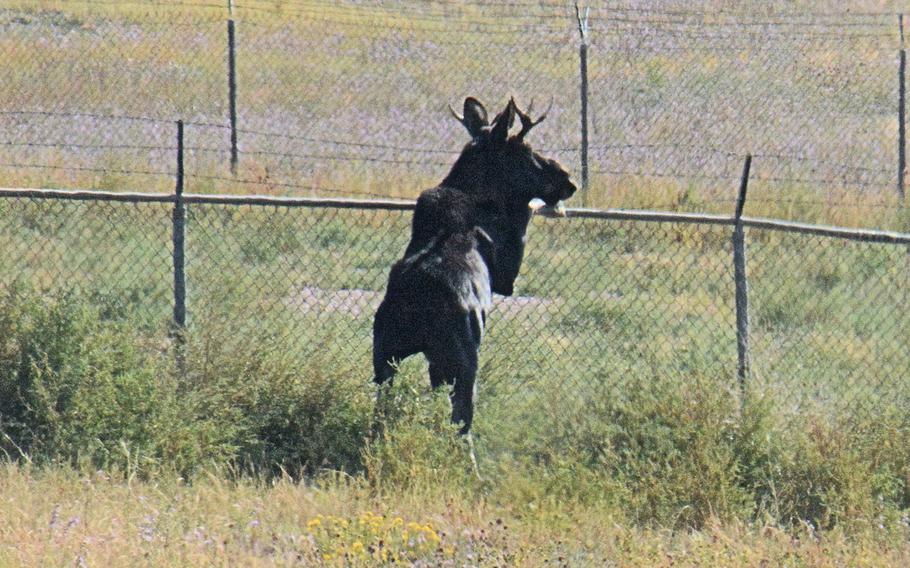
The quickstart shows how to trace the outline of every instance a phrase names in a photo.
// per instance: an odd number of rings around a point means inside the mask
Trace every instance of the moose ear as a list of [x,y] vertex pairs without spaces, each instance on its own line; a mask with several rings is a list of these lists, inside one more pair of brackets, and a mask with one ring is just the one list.
[[464,116],[460,116],[450,105],[449,108],[453,116],[464,125],[467,130],[475,141],[485,135],[489,130],[489,123],[486,109],[480,101],[472,97],[466,97],[464,104]]
[[505,109],[494,118],[490,139],[496,142],[500,142],[505,143],[507,139],[509,130],[514,123],[515,115],[515,106],[514,99],[511,98]]
[[480,132],[484,127],[489,126],[488,115],[484,106],[478,99],[471,97],[466,97],[464,104],[464,123],[469,132],[474,136],[476,132]]

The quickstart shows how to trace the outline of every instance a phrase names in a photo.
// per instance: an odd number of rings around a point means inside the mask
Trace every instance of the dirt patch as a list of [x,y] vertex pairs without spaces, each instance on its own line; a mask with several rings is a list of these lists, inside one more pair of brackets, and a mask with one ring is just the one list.
[[552,310],[558,307],[559,300],[530,296],[514,296],[506,297],[494,295],[492,313],[494,317],[514,317],[520,314],[533,314],[540,316],[552,313]]
[[288,299],[289,304],[304,313],[323,313],[327,312],[347,314],[356,317],[373,314],[378,307],[383,297],[383,292],[359,289],[344,289],[336,290],[324,289],[316,287],[305,286]]

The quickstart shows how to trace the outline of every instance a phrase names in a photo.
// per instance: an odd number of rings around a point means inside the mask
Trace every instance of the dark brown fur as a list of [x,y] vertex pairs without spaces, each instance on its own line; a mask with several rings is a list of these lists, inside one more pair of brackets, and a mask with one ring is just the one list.
[[[530,200],[537,198],[551,206],[571,196],[576,190],[565,170],[556,161],[539,156],[524,140],[524,136],[536,123],[518,109],[513,99],[490,124],[483,104],[471,97],[465,100],[463,117],[456,116],[472,137],[441,184],[420,194],[413,217],[411,240],[402,259],[391,269],[387,292],[374,320],[374,381],[380,385],[393,378],[398,361],[422,351],[429,361],[431,385],[435,388],[444,384],[452,385],[453,422],[462,424],[461,433],[468,433],[472,424],[474,383],[483,328],[493,293],[511,295],[523,260],[526,230],[531,217]],[[521,118],[522,130],[517,135],[508,136],[516,114]]]

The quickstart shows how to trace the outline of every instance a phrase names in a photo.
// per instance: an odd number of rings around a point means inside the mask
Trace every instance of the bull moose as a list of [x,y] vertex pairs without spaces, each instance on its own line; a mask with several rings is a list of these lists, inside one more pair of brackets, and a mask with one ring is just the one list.
[[[428,360],[431,386],[451,385],[452,421],[461,425],[460,434],[469,434],[472,423],[474,394],[480,344],[493,293],[510,296],[523,259],[527,229],[532,213],[529,202],[538,198],[551,207],[572,195],[577,189],[560,163],[537,154],[524,140],[529,131],[546,117],[547,111],[534,120],[510,99],[504,110],[490,122],[484,104],[472,97],[466,98],[462,116],[450,107],[452,113],[472,137],[440,185],[420,193],[412,220],[412,236],[403,257],[391,269],[386,294],[375,315],[373,334],[374,382],[381,386],[394,377],[398,363],[412,354],[423,353]],[[522,127],[516,135],[508,135],[517,114]]]

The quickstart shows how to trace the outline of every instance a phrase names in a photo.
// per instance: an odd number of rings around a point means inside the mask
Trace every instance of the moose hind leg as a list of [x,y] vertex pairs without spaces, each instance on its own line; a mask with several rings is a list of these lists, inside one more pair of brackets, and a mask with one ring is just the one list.
[[449,384],[453,386],[450,397],[452,405],[452,423],[463,424],[459,434],[467,434],[470,430],[473,418],[475,381],[478,365],[479,339],[467,316],[461,325],[452,326],[447,329],[447,333],[440,333],[433,349],[426,352],[430,365],[430,380],[433,387]]
[[453,392],[451,396],[452,408],[452,422],[458,424],[463,424],[458,433],[464,435],[469,434],[473,419],[474,409],[475,380],[477,368],[476,358],[476,352],[474,352],[473,363],[466,367],[463,372],[456,376]]
[[398,358],[382,353],[378,353],[374,355],[373,367],[374,365],[374,376],[373,381],[378,385],[382,385],[393,378],[397,372],[397,367],[400,361]]
[[439,361],[429,360],[429,376],[432,389],[436,389],[445,384],[452,385],[454,384],[457,371],[446,361]]
[[393,358],[383,359],[375,358],[374,363],[375,372],[374,379],[376,386],[376,397],[374,405],[369,438],[374,441],[382,438],[388,418],[392,409],[394,398],[392,394],[392,380],[397,370],[398,361]]
[[463,423],[459,432],[463,437],[474,473],[482,481],[470,429],[473,417],[473,406],[474,388],[477,365],[477,350],[468,351],[475,356],[460,358],[462,364],[441,364],[437,362],[431,362],[429,370],[432,388],[436,388],[444,384],[453,385],[453,391],[450,397],[452,405],[452,423]]
[[383,302],[379,307],[375,317],[373,333],[373,353],[374,383],[381,385],[393,379],[402,360],[422,350],[420,338],[420,329],[408,318],[403,316],[399,307]]

